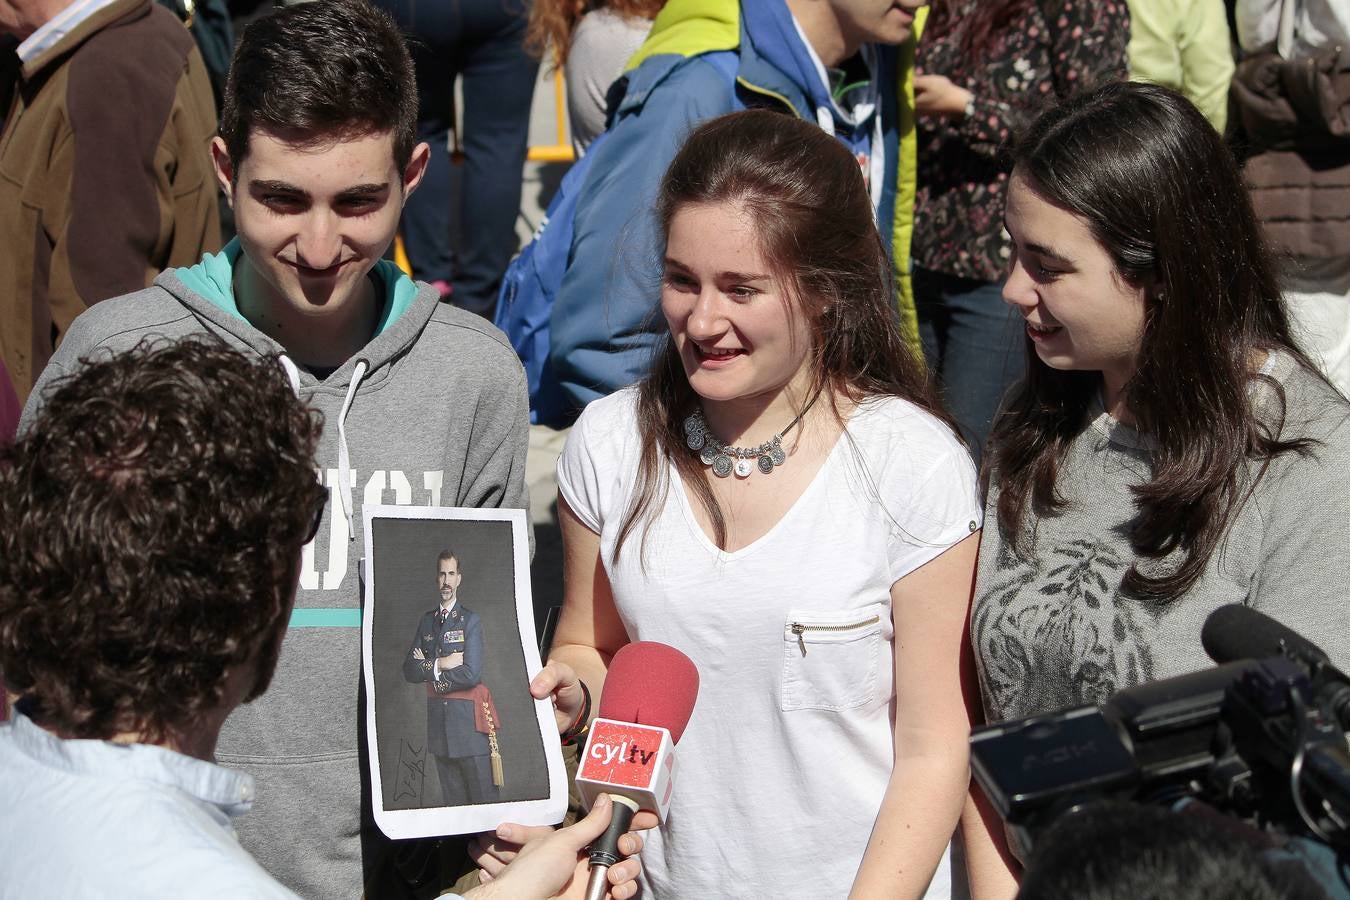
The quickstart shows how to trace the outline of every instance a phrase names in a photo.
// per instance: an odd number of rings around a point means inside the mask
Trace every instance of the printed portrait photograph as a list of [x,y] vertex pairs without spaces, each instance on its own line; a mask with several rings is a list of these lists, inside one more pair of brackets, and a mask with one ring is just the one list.
[[401,507],[368,507],[364,630],[368,745],[377,823],[393,838],[482,831],[504,820],[540,825],[561,819],[566,794],[553,717],[546,701],[535,701],[528,692],[529,680],[540,670],[528,574],[528,538],[523,511]]

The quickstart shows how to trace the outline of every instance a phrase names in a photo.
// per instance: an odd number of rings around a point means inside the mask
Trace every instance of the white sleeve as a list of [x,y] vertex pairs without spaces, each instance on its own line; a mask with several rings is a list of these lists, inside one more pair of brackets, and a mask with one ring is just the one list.
[[606,506],[601,472],[613,472],[617,463],[612,440],[607,440],[602,432],[610,431],[604,421],[610,417],[604,415],[613,404],[606,398],[588,405],[570,431],[557,464],[556,475],[559,494],[581,522],[598,534],[602,531]]
[[932,421],[933,426],[907,436],[903,450],[915,464],[911,466],[888,466],[881,486],[891,526],[887,552],[891,575],[896,582],[981,528],[983,514],[975,469],[968,451],[945,426]]

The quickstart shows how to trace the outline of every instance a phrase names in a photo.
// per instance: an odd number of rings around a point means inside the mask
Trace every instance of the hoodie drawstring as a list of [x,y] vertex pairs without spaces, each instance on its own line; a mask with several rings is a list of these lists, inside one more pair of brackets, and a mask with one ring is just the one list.
[[279,355],[279,361],[287,376],[293,391],[298,397],[300,392],[300,379],[298,367],[286,354]]
[[[364,359],[359,359],[356,363],[348,389],[338,417],[338,473],[339,489],[338,494],[348,526],[349,540],[354,540],[355,536],[353,517],[353,505],[351,496],[352,476],[349,451],[345,428],[345,421],[359,386],[368,370],[368,362]],[[279,362],[286,373],[294,392],[299,396],[300,390],[299,368],[286,354],[280,354]]]
[[345,428],[345,421],[359,386],[368,370],[368,362],[364,359],[360,359],[356,363],[345,399],[340,410],[338,421],[338,431],[339,437],[338,458],[339,495],[347,521],[349,539],[354,541],[355,533],[353,518],[353,504],[351,496],[352,474],[350,464],[350,457]]

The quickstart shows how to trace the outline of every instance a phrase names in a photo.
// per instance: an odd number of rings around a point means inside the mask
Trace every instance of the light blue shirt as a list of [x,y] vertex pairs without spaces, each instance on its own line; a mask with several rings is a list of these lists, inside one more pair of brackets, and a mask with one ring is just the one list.
[[0,726],[0,898],[68,897],[73,898],[280,898],[295,900],[296,896],[269,876],[237,842],[230,820],[250,809],[254,794],[253,777],[159,747],[140,744],[121,745],[99,740],[65,740],[48,733],[16,710],[12,720]]

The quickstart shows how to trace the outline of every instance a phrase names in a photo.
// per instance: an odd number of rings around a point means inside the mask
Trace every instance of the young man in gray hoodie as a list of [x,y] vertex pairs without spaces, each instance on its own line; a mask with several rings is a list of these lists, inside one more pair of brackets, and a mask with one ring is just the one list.
[[371,824],[358,753],[358,686],[360,682],[360,560],[363,503],[524,508],[527,403],[522,367],[500,333],[479,317],[440,303],[435,288],[414,283],[382,257],[393,239],[403,204],[424,173],[430,149],[414,141],[417,98],[413,68],[400,34],[389,19],[360,0],[331,0],[285,8],[249,26],[236,49],[213,155],[218,179],[234,210],[239,238],[193,267],[164,271],[147,290],[98,304],[76,320],[32,393],[24,419],[30,421],[50,381],[71,371],[92,351],[128,349],[149,334],[175,338],[208,331],[252,356],[279,354],[297,392],[325,417],[317,458],[329,501],[318,532],[302,554],[297,597],[273,686],[266,696],[234,713],[221,732],[216,759],[253,775],[265,800],[240,828],[241,841],[276,877],[304,897],[382,895],[377,880],[393,871],[392,847]]

